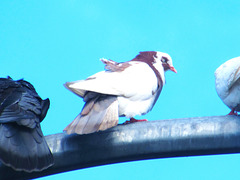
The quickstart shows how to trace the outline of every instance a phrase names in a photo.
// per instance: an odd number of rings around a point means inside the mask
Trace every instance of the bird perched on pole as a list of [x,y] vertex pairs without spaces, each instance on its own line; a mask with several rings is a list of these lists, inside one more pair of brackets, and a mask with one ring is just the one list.
[[86,102],[81,112],[64,130],[69,134],[75,133],[80,134],[86,134],[108,129],[118,124],[118,117],[124,116],[131,119],[129,122],[145,121],[143,120],[135,120],[133,116],[145,114],[151,110],[158,98],[165,83],[165,71],[170,70],[176,73],[177,72],[173,66],[171,57],[165,53],[154,51],[145,51],[139,53],[135,58],[129,61],[120,63],[111,60],[101,59],[101,60],[105,65],[105,70],[95,74],[89,77],[85,80],[81,80],[73,82],[68,82],[64,84],[65,87],[80,97]]
[[14,170],[30,172],[35,171],[40,171],[49,167],[53,164],[53,157],[44,137],[40,126],[40,122],[44,119],[47,113],[50,103],[49,99],[42,100],[37,93],[32,85],[28,82],[22,79],[15,81],[9,77],[7,78],[0,78],[0,159],[4,164],[13,168]]
[[224,103],[226,105],[232,110],[229,114],[230,115],[237,115],[240,110],[240,57],[236,57],[236,58],[231,59],[222,64],[215,72],[215,85],[217,93],[221,99]]

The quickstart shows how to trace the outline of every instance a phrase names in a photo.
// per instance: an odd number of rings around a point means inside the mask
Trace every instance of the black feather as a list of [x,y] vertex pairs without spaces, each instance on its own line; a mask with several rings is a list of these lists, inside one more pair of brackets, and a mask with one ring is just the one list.
[[43,100],[40,98],[33,86],[28,82],[22,79],[17,81],[12,80],[9,76],[8,78],[0,78],[0,160],[6,165],[11,167],[16,170],[21,170],[29,172],[36,171],[40,171],[47,168],[53,164],[53,157],[41,130],[40,123],[45,117],[47,113],[50,103],[49,99]]

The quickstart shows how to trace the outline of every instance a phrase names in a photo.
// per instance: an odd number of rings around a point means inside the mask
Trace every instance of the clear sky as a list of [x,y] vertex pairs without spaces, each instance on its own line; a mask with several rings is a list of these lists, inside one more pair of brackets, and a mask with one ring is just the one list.
[[[45,135],[59,133],[71,122],[80,111],[84,102],[78,97],[63,87],[63,82],[84,79],[97,72],[103,70],[103,65],[98,59],[104,57],[120,62],[129,60],[136,56],[139,51],[154,50],[165,52],[171,56],[178,73],[166,72],[166,78],[167,82],[153,110],[145,116],[149,121],[154,120],[202,116],[226,115],[230,111],[221,101],[216,94],[214,80],[214,71],[221,64],[231,58],[240,56],[240,0],[164,0],[113,0],[105,1],[89,0],[13,1],[0,0],[0,74],[2,78],[9,75],[14,79],[23,78],[32,83],[42,98],[50,98],[51,106],[46,117],[42,123],[42,128]],[[45,180],[59,180],[68,178],[75,179],[96,179],[100,180],[113,179],[117,180],[123,179],[127,180],[140,179],[179,179],[211,180],[240,179],[240,154],[226,155],[191,157],[150,160],[95,167],[41,178]],[[126,120],[120,119],[120,124]]]

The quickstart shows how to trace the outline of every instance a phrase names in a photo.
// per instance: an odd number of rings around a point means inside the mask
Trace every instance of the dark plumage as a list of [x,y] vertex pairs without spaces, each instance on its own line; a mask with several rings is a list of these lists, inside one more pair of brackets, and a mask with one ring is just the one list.
[[44,119],[47,113],[50,103],[49,99],[42,100],[38,95],[33,86],[29,82],[22,80],[13,81],[9,76],[8,78],[0,78],[0,160],[6,165],[11,167],[16,170],[21,170],[29,172],[36,171],[40,171],[47,168],[53,164],[53,157],[44,137],[40,126],[40,122]]

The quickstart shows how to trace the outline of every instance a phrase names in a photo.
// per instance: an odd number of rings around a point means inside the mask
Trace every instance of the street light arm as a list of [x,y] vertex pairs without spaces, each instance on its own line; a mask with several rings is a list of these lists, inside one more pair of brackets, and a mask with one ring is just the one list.
[[58,173],[79,169],[96,166],[115,163],[148,159],[174,157],[202,155],[226,154],[231,153],[240,153],[240,117],[234,116],[213,116],[211,117],[202,117],[179,119],[152,121],[135,123],[124,125],[119,125],[113,128],[101,132],[85,135],[68,135],[63,133],[46,136],[46,139],[53,154],[55,163],[53,166],[41,172],[28,173],[15,171],[10,168],[0,164],[0,180],[13,179],[24,179],[35,178]]

